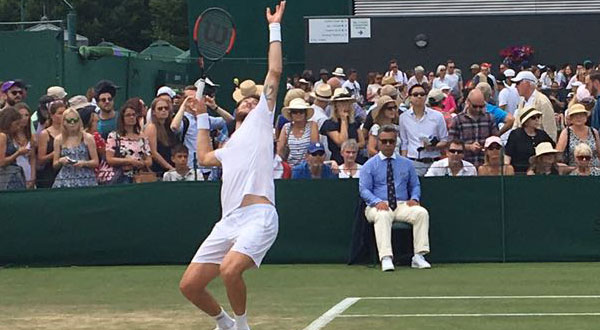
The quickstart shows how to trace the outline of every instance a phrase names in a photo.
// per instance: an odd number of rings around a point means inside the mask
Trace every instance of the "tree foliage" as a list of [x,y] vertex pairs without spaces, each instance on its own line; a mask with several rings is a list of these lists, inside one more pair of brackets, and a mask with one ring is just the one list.
[[[77,33],[89,38],[91,46],[105,40],[133,50],[140,51],[147,47],[152,41],[159,39],[165,40],[180,48],[187,49],[188,45],[188,36],[187,7],[186,0],[71,0],[70,3],[74,6],[77,16]],[[69,9],[62,0],[4,0],[0,0],[0,20],[5,22],[10,21],[20,21],[20,6],[23,1],[25,21],[31,21],[39,20],[44,16],[51,20],[59,19],[66,20]],[[4,27],[4,29],[16,29],[17,27]]]

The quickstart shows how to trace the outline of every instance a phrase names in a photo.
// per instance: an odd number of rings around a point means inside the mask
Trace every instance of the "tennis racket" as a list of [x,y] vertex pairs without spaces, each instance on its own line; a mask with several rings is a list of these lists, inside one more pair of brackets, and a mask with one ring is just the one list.
[[[232,50],[235,41],[236,33],[235,25],[231,16],[228,12],[220,8],[212,7],[202,12],[195,22],[193,33],[193,38],[200,56],[198,60],[200,68],[200,79],[194,84],[198,88],[196,95],[199,100],[202,97],[205,84],[204,78],[213,65],[220,60]],[[206,61],[210,61],[210,65],[206,68]]]

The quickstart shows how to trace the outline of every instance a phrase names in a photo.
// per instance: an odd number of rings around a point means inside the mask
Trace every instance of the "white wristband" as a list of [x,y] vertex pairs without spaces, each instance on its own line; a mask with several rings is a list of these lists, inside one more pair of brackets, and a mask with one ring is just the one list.
[[280,23],[271,23],[270,25],[269,23],[270,39],[270,43],[273,42],[280,42],[282,41],[281,32],[281,27]]
[[209,130],[210,128],[209,116],[207,113],[205,113],[201,114],[196,116],[197,122],[197,129],[199,130],[203,129],[205,130]]

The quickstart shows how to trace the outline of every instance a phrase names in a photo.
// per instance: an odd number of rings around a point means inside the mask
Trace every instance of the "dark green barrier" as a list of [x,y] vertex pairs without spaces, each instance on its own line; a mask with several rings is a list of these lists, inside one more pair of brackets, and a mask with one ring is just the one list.
[[[0,264],[34,265],[187,263],[220,216],[219,183],[185,183],[161,183],[77,189],[64,189],[0,193]],[[569,261],[600,260],[600,224],[594,188],[598,186],[598,178],[548,177],[518,177],[454,178],[442,177],[422,179],[422,204],[431,212],[431,261],[437,262],[518,261]],[[344,263],[347,259],[358,196],[357,180],[335,180],[331,181],[277,181],[277,206],[280,219],[280,235],[265,260],[271,263]]]

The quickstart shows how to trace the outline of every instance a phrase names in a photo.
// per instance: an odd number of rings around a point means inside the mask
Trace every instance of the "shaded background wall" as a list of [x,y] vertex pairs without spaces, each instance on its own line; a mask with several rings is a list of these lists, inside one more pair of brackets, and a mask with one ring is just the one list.
[[64,86],[70,97],[79,94],[85,95],[88,88],[95,85],[100,79],[109,79],[115,82],[119,87],[115,104],[117,108],[129,97],[140,96],[149,104],[154,97],[157,87],[170,80],[171,85],[178,83],[174,77],[181,78],[179,84],[186,85],[185,79],[192,80],[188,73],[189,64],[170,61],[152,60],[143,58],[110,56],[92,60],[83,60],[77,53],[65,48],[62,38],[62,31],[45,31],[35,32],[11,31],[9,32],[0,32],[0,58],[3,62],[0,66],[0,78],[6,80],[18,78],[24,80],[29,86],[27,102],[35,110],[40,97],[46,94],[46,89],[51,86],[56,85]]
[[[306,66],[314,71],[322,67],[329,68],[340,66],[347,68],[353,67],[359,70],[359,74],[365,79],[368,71],[383,71],[388,69],[388,61],[392,58],[397,58],[402,69],[411,69],[418,65],[422,65],[429,71],[434,71],[438,63],[445,63],[448,58],[452,58],[467,77],[470,77],[469,67],[472,63],[491,62],[496,70],[502,59],[499,54],[501,49],[515,45],[530,44],[535,50],[533,64],[539,63],[561,65],[565,63],[580,63],[587,58],[597,62],[600,58],[600,15],[566,14],[562,15],[444,16],[432,17],[371,17],[371,39],[352,39],[346,44],[310,44],[305,35]],[[422,33],[429,37],[429,45],[421,50],[415,45],[414,37]],[[308,18],[305,18],[305,31],[308,36]]]

